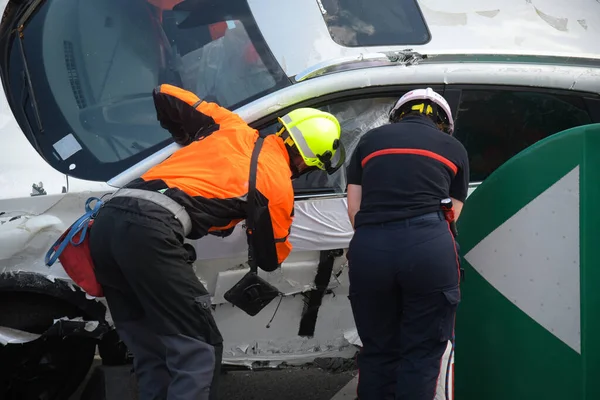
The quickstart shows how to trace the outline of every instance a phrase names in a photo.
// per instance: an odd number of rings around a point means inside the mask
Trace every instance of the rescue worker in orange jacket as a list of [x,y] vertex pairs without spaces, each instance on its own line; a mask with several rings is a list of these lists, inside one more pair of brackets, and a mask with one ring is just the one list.
[[[158,119],[182,147],[168,158],[122,188],[106,201],[96,216],[90,235],[90,252],[119,336],[133,354],[141,400],[160,399],[215,399],[222,354],[222,337],[211,312],[210,294],[195,275],[184,239],[198,239],[208,234],[229,236],[237,224],[246,218],[251,156],[259,134],[236,114],[216,104],[203,101],[191,92],[166,84],[156,88],[153,93]],[[292,248],[289,238],[293,217],[294,198],[292,179],[316,168],[332,173],[343,164],[344,152],[340,142],[340,124],[333,115],[311,108],[299,108],[280,118],[281,127],[277,133],[265,137],[258,158],[256,189],[268,204],[276,250],[275,266],[258,266],[271,271],[285,260]]]

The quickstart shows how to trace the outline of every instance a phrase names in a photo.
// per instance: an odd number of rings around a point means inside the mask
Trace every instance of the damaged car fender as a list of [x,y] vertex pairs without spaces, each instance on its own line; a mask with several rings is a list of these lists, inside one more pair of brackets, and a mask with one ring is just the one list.
[[[11,337],[15,332],[3,328],[22,330],[31,333],[65,336],[70,335],[79,335],[99,339],[110,329],[112,322],[104,300],[90,296],[71,281],[59,262],[49,268],[44,263],[44,255],[49,247],[56,239],[83,211],[81,204],[89,197],[95,195],[101,196],[106,193],[94,191],[45,196],[41,196],[34,202],[29,198],[22,198],[20,202],[0,199],[0,208],[4,210],[0,216],[0,309],[6,310],[0,314],[0,337],[4,336],[3,344],[24,341],[16,337]],[[7,317],[18,311],[24,315],[31,309],[36,312],[36,304],[44,309],[43,315],[38,318],[36,314],[30,316],[31,322],[22,324],[21,317]],[[61,322],[66,315],[70,323]],[[90,330],[90,323],[96,326]],[[26,334],[20,336],[33,338]]]

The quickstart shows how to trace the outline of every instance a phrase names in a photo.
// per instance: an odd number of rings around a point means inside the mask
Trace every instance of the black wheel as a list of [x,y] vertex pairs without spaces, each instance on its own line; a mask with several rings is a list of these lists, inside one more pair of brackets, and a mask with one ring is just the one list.
[[[51,336],[20,345],[11,345],[0,347],[0,398],[8,400],[66,400],[79,386],[87,374],[93,361],[96,347],[96,339],[71,336],[67,337]],[[72,305],[44,295],[25,293],[0,294],[0,325],[33,333],[41,334],[53,324],[53,320],[66,316],[72,318],[81,315],[81,311]]]

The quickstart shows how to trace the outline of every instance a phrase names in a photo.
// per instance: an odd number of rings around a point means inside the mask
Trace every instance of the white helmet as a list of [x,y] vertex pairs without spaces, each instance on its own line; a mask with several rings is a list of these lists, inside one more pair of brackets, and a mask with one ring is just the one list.
[[[427,114],[432,114],[436,117],[441,119],[441,121],[446,127],[445,131],[450,134],[452,134],[454,129],[454,123],[450,107],[445,98],[430,88],[425,89],[418,89],[408,92],[399,99],[389,113],[390,122],[403,114],[397,115],[399,110],[408,103],[418,102],[418,100],[426,100],[421,105],[417,104],[412,106],[411,110],[419,110]],[[432,103],[434,107],[428,107],[427,110],[424,110],[425,103]]]

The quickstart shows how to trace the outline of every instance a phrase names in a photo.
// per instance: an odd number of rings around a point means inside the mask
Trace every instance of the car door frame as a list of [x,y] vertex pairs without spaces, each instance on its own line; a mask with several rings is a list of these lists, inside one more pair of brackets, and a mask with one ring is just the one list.
[[[386,97],[394,97],[398,99],[405,93],[411,90],[424,87],[429,87],[444,96],[445,85],[437,83],[425,84],[395,84],[373,87],[351,89],[328,94],[320,97],[307,99],[287,106],[275,112],[248,124],[252,127],[258,130],[264,129],[276,123],[277,117],[299,107],[310,107],[319,108],[328,105],[359,99],[374,99]],[[346,197],[346,190],[342,192],[321,194],[317,193],[313,194],[294,194],[295,201],[303,201],[318,198],[327,198]],[[347,152],[346,157],[352,156]]]
[[[288,110],[299,104],[317,104],[331,96],[338,97],[367,90],[374,94],[378,92],[382,94],[395,86],[405,86],[422,87],[424,82],[436,82],[437,87],[444,86],[443,95],[448,98],[451,107],[455,111],[459,103],[445,87],[450,87],[482,85],[487,87],[491,85],[505,87],[516,85],[542,90],[548,87],[563,90],[576,91],[582,88],[590,89],[590,93],[600,93],[600,83],[597,79],[598,70],[579,65],[550,65],[525,62],[519,63],[519,68],[514,68],[514,63],[509,60],[494,62],[455,62],[454,61],[428,62],[413,66],[395,65],[362,68],[331,73],[299,82],[258,99],[232,111],[238,114],[252,126],[258,126],[277,115],[282,115]],[[169,157],[179,147],[175,143],[171,143],[110,179],[107,183],[114,187],[120,187],[158,163]]]
[[[566,67],[529,64],[519,64],[519,68],[512,68],[508,62],[496,63],[436,63],[413,66],[393,65],[337,72],[306,80],[273,93],[233,111],[255,128],[262,128],[273,122],[277,116],[282,116],[288,111],[302,105],[311,105],[316,106],[328,102],[367,96],[374,97],[396,96],[409,88],[428,86],[443,88],[442,94],[448,97],[450,105],[455,111],[459,105],[456,97],[448,96],[447,86],[473,82],[489,87],[491,81],[493,85],[505,87],[516,84],[539,90],[547,86],[562,89],[597,88],[600,93],[600,82],[596,81],[597,72],[584,67]],[[345,192],[327,194],[295,196],[297,211],[300,205],[309,205],[313,208],[325,207],[329,209],[327,218],[337,220],[336,233],[347,228],[339,226],[340,220],[345,219]],[[107,184],[118,187],[138,176],[154,165],[168,157],[180,147],[173,143],[169,145],[111,179]],[[295,264],[312,263],[317,259],[320,251],[331,250],[330,244],[325,244],[317,236],[314,240],[310,239],[310,251],[291,252],[298,257],[292,257],[287,265],[293,269]],[[205,262],[216,275],[220,269],[228,269],[232,261],[230,252],[226,258],[217,260],[212,256],[205,258]],[[211,241],[201,240],[207,251],[211,252]],[[346,235],[342,235],[345,241],[352,231],[349,227]],[[346,246],[341,243],[338,236],[336,248]],[[309,217],[313,220],[323,218],[321,214],[316,218]],[[333,210],[326,206],[331,201]],[[310,226],[304,226],[304,230],[311,230]],[[241,250],[239,262],[243,262]],[[430,82],[429,86],[422,82]]]
[[[505,85],[496,83],[484,84],[479,83],[477,84],[451,83],[445,85],[444,96],[450,104],[452,112],[457,124],[461,122],[457,115],[462,96],[464,90],[497,90],[515,92],[533,92],[543,94],[580,97],[582,100],[593,123],[600,123],[600,94],[592,91],[586,91],[569,89],[521,85]],[[479,186],[484,181],[473,181],[469,180],[469,194]]]

